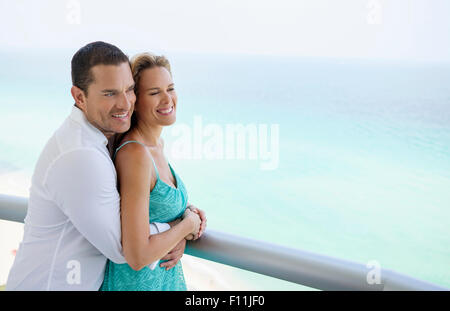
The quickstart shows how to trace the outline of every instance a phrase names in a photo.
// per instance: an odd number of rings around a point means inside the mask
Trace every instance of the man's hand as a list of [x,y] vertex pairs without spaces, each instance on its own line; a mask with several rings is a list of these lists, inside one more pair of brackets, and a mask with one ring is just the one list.
[[174,267],[178,262],[181,258],[184,253],[186,244],[186,240],[182,239],[167,255],[160,259],[163,260],[169,260],[160,264],[160,267],[166,267],[166,271]]

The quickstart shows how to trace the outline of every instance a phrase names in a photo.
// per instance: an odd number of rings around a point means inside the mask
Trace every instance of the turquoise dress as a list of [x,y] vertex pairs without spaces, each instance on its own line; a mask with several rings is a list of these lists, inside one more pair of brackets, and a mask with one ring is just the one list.
[[[100,289],[102,291],[186,291],[186,285],[182,266],[180,261],[172,268],[166,271],[164,267],[158,266],[163,262],[168,260],[161,260],[153,271],[147,266],[138,271],[133,270],[128,264],[117,264],[108,260],[106,266],[104,280]],[[170,222],[182,216],[186,208],[188,198],[186,189],[182,181],[174,171],[169,163],[170,169],[176,181],[177,188],[170,186],[161,180],[153,158],[152,159],[157,177],[155,185],[150,193],[149,210],[150,222]],[[116,152],[125,145],[132,142],[143,144],[136,141],[127,141],[117,148]]]

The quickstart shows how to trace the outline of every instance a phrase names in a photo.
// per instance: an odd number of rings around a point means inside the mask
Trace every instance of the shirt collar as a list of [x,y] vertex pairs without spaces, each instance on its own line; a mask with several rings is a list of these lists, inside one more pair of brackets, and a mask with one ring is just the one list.
[[74,105],[72,109],[72,111],[69,117],[74,121],[80,124],[88,133],[90,137],[91,137],[97,142],[106,146],[108,144],[108,140],[104,134],[98,129],[91,124],[87,119],[83,111]]

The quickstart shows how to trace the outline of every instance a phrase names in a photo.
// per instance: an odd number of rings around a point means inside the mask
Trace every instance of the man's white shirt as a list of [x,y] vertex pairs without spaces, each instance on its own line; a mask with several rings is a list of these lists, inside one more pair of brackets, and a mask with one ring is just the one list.
[[[117,181],[116,171],[107,149],[107,139],[99,130],[89,123],[81,110],[74,106],[70,115],[48,141],[37,162],[32,179],[27,214],[25,218],[24,235],[8,277],[6,290],[98,290],[102,284],[107,258],[116,263],[126,263],[121,247],[120,198],[116,185]],[[170,226],[165,223],[151,223],[150,228],[151,235],[168,230]],[[143,269],[154,268],[158,261]]]

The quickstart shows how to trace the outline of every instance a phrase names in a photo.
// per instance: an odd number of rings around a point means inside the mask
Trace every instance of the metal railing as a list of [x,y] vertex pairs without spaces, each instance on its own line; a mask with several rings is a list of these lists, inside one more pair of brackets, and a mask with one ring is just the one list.
[[[449,289],[404,275],[388,269],[379,269],[380,282],[371,285],[368,279],[369,270],[365,265],[358,263],[292,248],[209,229],[207,229],[201,239],[188,242],[185,253],[193,256],[284,280],[322,290],[362,290],[366,291],[407,290],[449,290]],[[28,199],[21,197],[0,195],[0,219],[23,222],[26,214]]]

